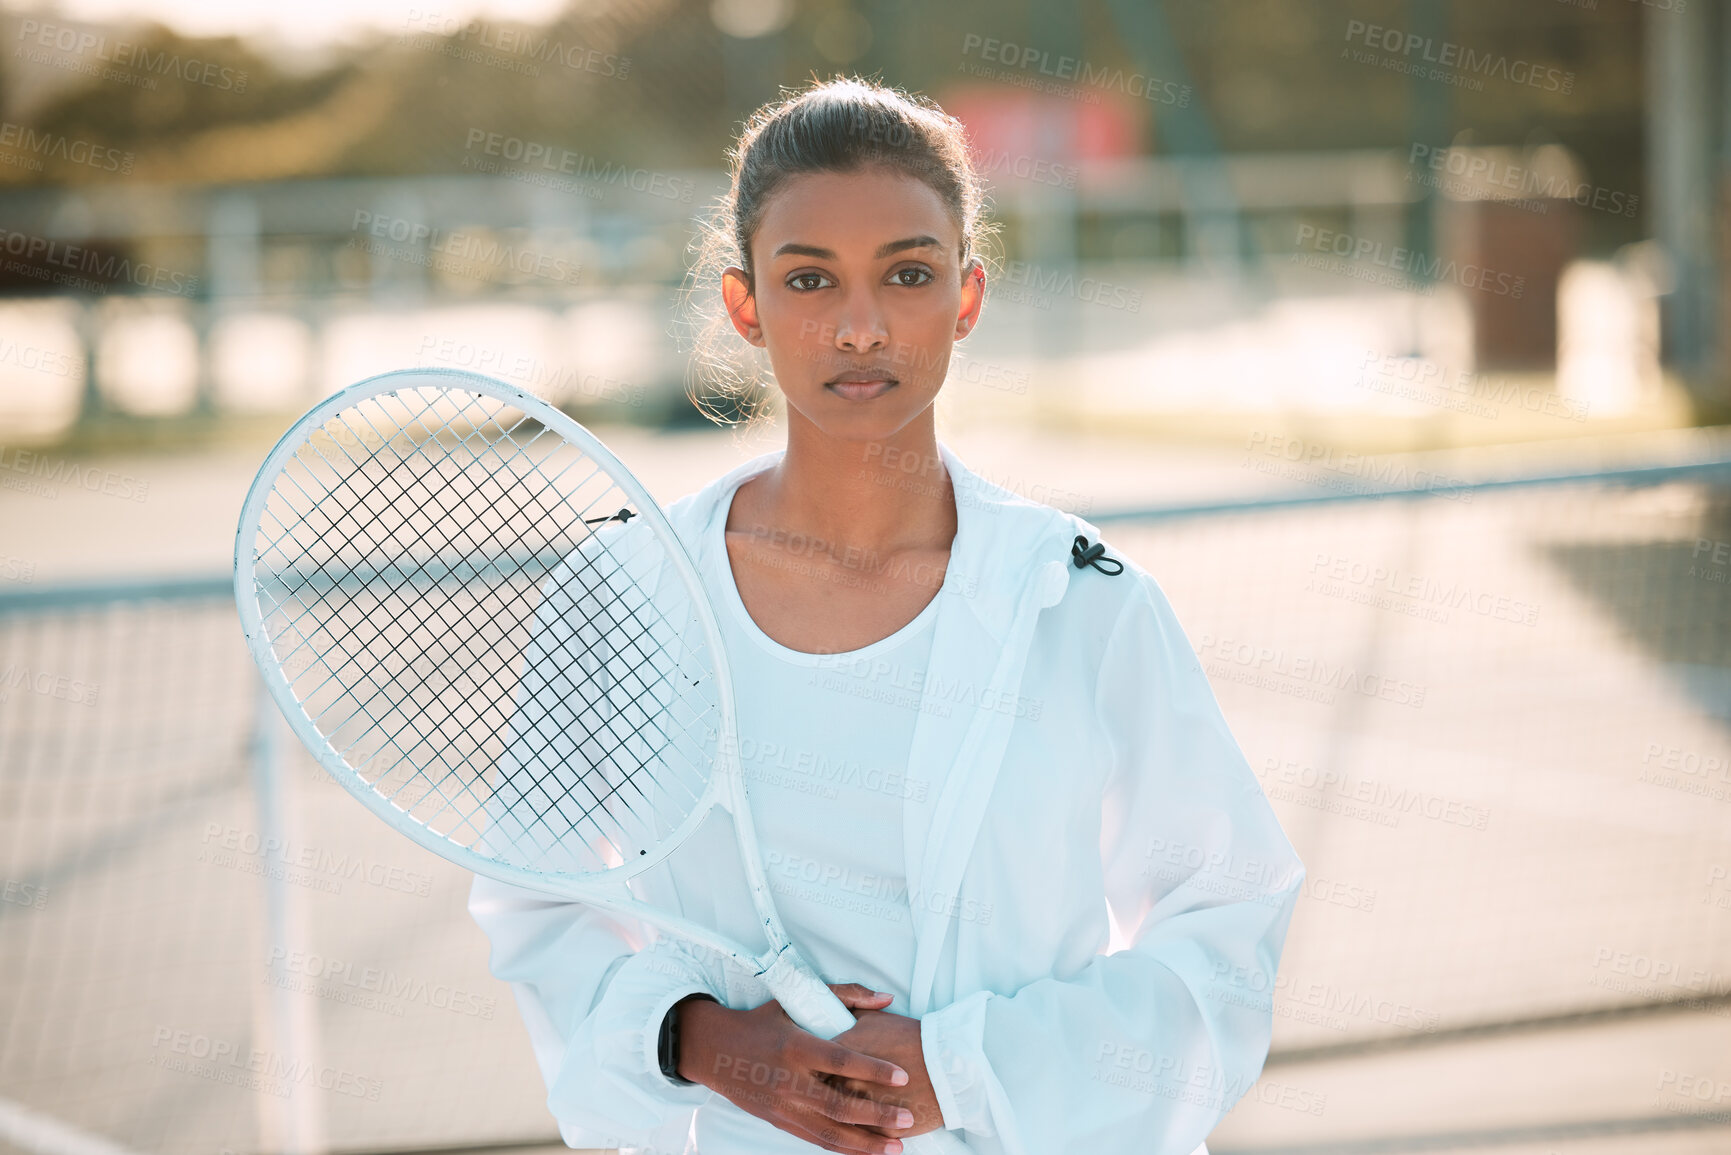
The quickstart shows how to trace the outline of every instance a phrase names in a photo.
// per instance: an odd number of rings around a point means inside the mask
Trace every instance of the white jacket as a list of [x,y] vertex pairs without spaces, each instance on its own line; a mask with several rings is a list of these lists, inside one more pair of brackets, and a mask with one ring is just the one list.
[[[910,999],[945,1124],[973,1150],[992,1155],[1187,1155],[1259,1076],[1270,1040],[1273,978],[1305,872],[1225,721],[1195,653],[1156,580],[1126,558],[1119,577],[1071,564],[1073,538],[1100,539],[1089,523],[989,484],[940,447],[957,495],[958,521],[907,771],[930,788],[905,802],[904,841],[917,944]],[[664,1012],[682,996],[705,990],[732,1008],[751,1009],[771,997],[761,982],[734,964],[634,920],[477,876],[468,909],[492,942],[491,973],[512,983],[564,1142],[574,1147],[642,1147],[658,1153],[687,1152],[694,1112],[716,1096],[707,1087],[674,1085],[660,1074],[655,1049]],[[725,494],[781,456],[763,455],[670,506],[668,516],[694,560]],[[639,893],[696,919],[750,926],[751,910],[726,911],[669,872],[684,850],[640,878]]]

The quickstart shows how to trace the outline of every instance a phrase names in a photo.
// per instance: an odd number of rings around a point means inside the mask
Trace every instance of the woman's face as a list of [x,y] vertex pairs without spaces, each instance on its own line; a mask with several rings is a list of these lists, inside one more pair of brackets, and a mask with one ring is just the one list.
[[924,182],[878,164],[848,173],[805,173],[789,179],[771,196],[751,243],[756,285],[748,287],[743,271],[733,266],[724,273],[723,294],[735,328],[749,341],[767,349],[777,382],[787,399],[790,423],[805,420],[827,435],[845,440],[875,441],[890,438],[930,407],[946,376],[953,343],[968,333],[979,315],[985,278],[978,259],[959,262],[960,232],[937,193]]

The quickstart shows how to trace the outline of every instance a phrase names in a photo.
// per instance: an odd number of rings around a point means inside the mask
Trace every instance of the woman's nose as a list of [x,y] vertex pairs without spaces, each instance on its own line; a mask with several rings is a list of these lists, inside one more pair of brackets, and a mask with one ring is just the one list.
[[888,342],[888,334],[881,313],[871,295],[862,293],[849,298],[836,320],[836,343],[838,347],[857,352],[878,349]]

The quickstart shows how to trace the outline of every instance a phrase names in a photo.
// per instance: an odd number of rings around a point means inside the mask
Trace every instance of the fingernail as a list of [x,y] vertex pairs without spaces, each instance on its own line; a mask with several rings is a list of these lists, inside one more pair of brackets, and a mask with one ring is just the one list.
[[892,1140],[886,1144],[884,1150],[887,1155],[898,1155],[902,1150],[902,1145],[900,1141]]
[[905,1109],[902,1109],[897,1112],[896,1121],[896,1127],[909,1127],[913,1125],[914,1118],[911,1112]]
[[892,1075],[892,1084],[897,1086],[904,1085],[908,1082],[909,1076],[904,1070],[896,1069]]

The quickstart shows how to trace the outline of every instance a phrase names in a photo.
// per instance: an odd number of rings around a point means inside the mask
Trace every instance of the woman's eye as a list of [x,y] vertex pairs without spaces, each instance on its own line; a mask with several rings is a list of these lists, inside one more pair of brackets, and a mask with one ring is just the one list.
[[821,286],[820,285],[801,282],[828,281],[823,275],[813,272],[797,274],[789,279],[788,285],[801,291],[811,291]]
[[[910,287],[925,283],[933,279],[933,275],[929,270],[918,267],[908,267],[896,271],[892,276],[897,284]],[[925,279],[911,281],[903,279],[911,274]]]

